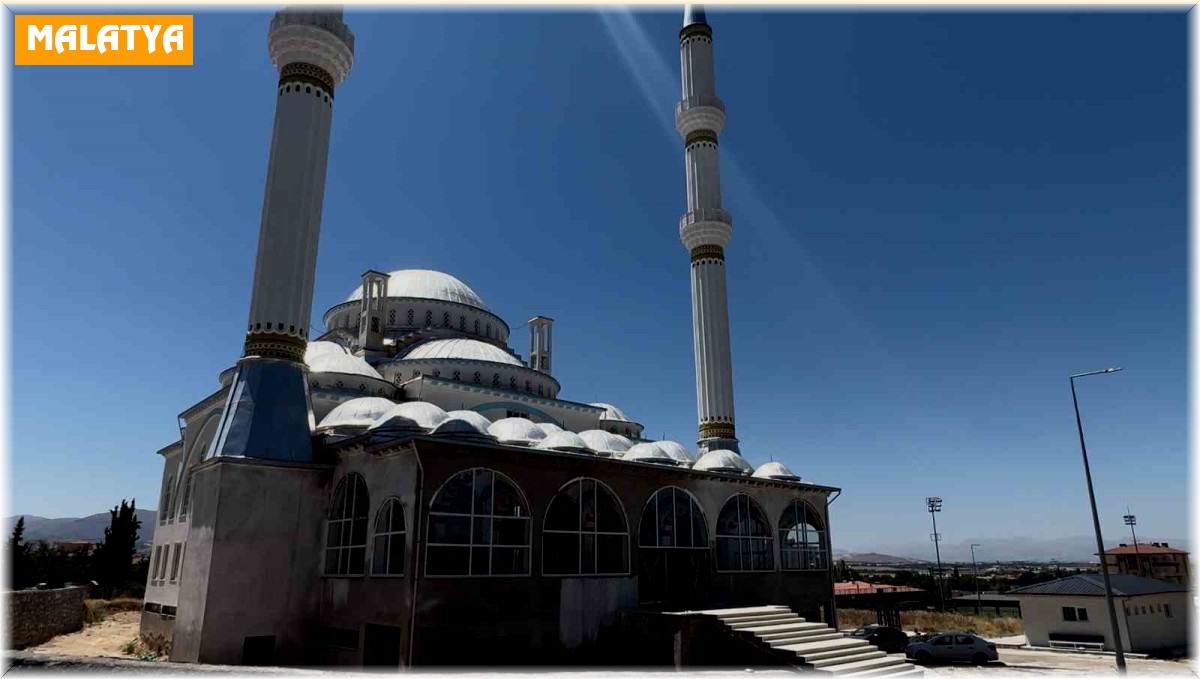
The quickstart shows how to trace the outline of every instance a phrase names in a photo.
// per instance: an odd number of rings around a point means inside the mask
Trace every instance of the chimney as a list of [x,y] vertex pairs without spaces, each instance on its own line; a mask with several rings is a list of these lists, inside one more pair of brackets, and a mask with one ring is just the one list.
[[530,367],[547,374],[551,374],[552,336],[552,329],[553,319],[541,316],[535,316],[527,322],[530,328],[530,355],[529,359]]

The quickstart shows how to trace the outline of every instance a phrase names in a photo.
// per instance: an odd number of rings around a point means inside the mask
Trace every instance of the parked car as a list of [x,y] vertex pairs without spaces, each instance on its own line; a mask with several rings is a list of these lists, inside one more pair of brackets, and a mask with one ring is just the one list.
[[909,641],[908,635],[901,630],[894,627],[875,625],[869,625],[850,632],[848,636],[863,639],[885,653],[896,653],[903,652]]
[[934,661],[969,661],[977,665],[999,660],[999,656],[995,645],[975,635],[963,632],[952,632],[934,635],[925,641],[910,643],[905,650],[906,656],[922,664]]

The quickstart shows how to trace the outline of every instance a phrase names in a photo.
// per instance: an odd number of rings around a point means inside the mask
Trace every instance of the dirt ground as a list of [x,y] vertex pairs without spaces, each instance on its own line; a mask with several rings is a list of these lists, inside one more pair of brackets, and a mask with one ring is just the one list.
[[[925,672],[927,679],[946,675],[962,676],[967,675],[998,678],[1011,675],[1052,674],[1081,677],[1104,676],[1115,676],[1115,659],[1112,655],[1000,648],[1000,662],[978,667],[967,664],[941,665],[926,666]],[[1132,677],[1153,676],[1196,677],[1195,667],[1192,660],[1172,661],[1127,658],[1128,675]]]
[[138,636],[140,616],[140,611],[125,611],[112,614],[99,623],[86,626],[78,632],[58,636],[41,645],[26,649],[29,653],[94,657],[108,657],[129,659],[133,657],[122,653],[121,648],[128,642],[136,640]]

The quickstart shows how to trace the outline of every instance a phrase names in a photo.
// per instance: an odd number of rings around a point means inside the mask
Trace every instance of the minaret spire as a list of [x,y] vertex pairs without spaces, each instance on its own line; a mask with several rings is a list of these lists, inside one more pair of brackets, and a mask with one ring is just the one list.
[[253,286],[244,349],[208,456],[231,456],[308,462],[312,457],[311,434],[313,419],[304,358],[310,317],[335,88],[346,78],[353,62],[354,38],[343,20],[340,7],[289,7],[273,16],[268,35],[269,54],[280,74],[272,140],[267,171]]
[[676,108],[676,126],[685,144],[687,183],[687,212],[680,218],[680,237],[691,256],[691,282],[699,428],[699,448],[704,451],[723,449],[738,451],[735,427],[724,250],[731,236],[732,216],[721,207],[718,137],[725,123],[725,108],[715,91],[711,28],[708,24],[702,5],[686,5],[680,34],[682,99]]

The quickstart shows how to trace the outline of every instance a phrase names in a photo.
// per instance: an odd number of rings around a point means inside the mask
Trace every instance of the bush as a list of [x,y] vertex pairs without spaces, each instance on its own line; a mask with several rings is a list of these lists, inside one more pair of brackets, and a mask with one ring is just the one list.
[[85,599],[85,624],[95,624],[101,622],[113,613],[125,611],[141,611],[143,604],[143,600],[132,598],[121,598],[112,600],[98,599]]
[[[901,611],[901,627],[907,631],[927,632],[964,631],[986,637],[994,637],[1018,635],[1023,633],[1022,621],[1018,618],[945,612],[915,611]],[[839,626],[845,628],[856,628],[877,623],[876,611],[856,609],[843,609],[838,611]]]

